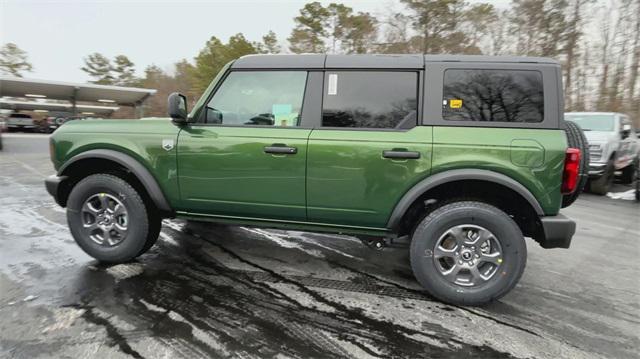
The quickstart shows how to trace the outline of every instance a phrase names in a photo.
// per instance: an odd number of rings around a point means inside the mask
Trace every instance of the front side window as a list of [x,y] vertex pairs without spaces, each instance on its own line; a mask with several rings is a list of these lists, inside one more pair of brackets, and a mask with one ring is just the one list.
[[236,125],[281,126],[285,127],[294,126],[299,126],[307,75],[306,71],[236,71],[229,74],[206,106],[205,122],[209,124]]
[[414,72],[339,71],[325,73],[323,104],[323,114],[322,125],[326,127],[385,128],[392,129],[403,129],[415,127],[417,120],[417,95],[418,73]]
[[525,70],[452,69],[445,71],[444,78],[443,101],[443,119],[453,121],[517,122],[524,123],[531,123],[542,122],[544,118],[543,82],[541,73],[537,71]]

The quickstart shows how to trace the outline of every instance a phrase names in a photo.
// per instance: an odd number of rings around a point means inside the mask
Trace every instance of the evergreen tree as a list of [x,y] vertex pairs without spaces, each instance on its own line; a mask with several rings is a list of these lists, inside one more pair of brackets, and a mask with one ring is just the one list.
[[204,91],[212,80],[225,64],[242,56],[249,54],[253,54],[258,52],[255,46],[250,42],[240,33],[229,38],[228,44],[224,44],[221,40],[214,36],[207,42],[205,46],[195,58],[195,68],[193,72],[194,90],[200,93]]
[[31,64],[28,61],[26,52],[22,50],[14,43],[8,43],[0,48],[0,70],[3,73],[18,77],[22,77],[22,72],[31,72],[33,68]]
[[127,56],[123,55],[117,55],[114,60],[114,65],[112,69],[114,73],[114,84],[122,86],[133,86],[138,84],[139,80],[135,76],[135,72],[134,63],[129,60]]
[[112,65],[109,59],[105,56],[99,53],[93,53],[84,59],[85,65],[81,69],[94,79],[88,82],[92,83],[106,85],[110,85],[114,84],[115,79],[112,73]]

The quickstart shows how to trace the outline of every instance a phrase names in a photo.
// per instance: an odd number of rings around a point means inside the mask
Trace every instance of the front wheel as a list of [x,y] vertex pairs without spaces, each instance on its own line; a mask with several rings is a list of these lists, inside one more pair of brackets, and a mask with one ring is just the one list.
[[131,186],[121,178],[108,174],[94,174],[83,179],[72,189],[67,202],[67,220],[72,234],[76,242],[86,253],[102,262],[115,263],[120,263],[129,261],[143,253],[154,243],[159,231],[159,218],[148,209],[139,193]]
[[527,252],[522,232],[515,222],[506,214],[497,208],[482,202],[462,201],[445,205],[435,210],[420,222],[413,234],[410,250],[411,265],[415,276],[420,283],[430,294],[444,302],[461,305],[481,305],[500,298],[511,290],[519,280],[525,268]]
[[635,162],[630,164],[622,170],[622,173],[620,179],[621,183],[626,184],[632,184],[636,176],[636,172],[638,169]]
[[610,188],[613,183],[614,178],[615,174],[615,170],[612,162],[609,162],[606,167],[604,172],[601,176],[596,179],[590,180],[590,192],[601,195],[606,195],[609,191]]

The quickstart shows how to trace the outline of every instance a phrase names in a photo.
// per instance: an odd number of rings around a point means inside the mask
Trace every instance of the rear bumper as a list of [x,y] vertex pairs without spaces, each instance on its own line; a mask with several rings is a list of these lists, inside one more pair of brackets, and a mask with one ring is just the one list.
[[554,216],[548,216],[540,217],[540,219],[544,233],[544,238],[538,242],[544,248],[569,248],[571,241],[576,229],[576,223],[571,219],[561,214]]
[[63,182],[68,178],[65,176],[61,176],[51,175],[45,179],[45,186],[47,191],[50,195],[54,197],[56,203],[65,208],[66,203],[64,203],[59,195],[59,190]]

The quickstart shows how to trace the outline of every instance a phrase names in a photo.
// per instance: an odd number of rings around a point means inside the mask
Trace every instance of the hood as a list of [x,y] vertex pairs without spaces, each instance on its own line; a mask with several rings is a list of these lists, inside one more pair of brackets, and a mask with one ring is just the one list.
[[177,127],[172,123],[170,118],[144,118],[142,119],[96,119],[76,120],[65,122],[56,133],[72,132],[79,133],[143,133],[147,134],[154,133],[159,133],[174,132]]
[[584,131],[584,133],[587,139],[588,143],[605,143],[610,141],[615,140],[615,132],[611,132],[607,131],[608,132],[600,131]]

